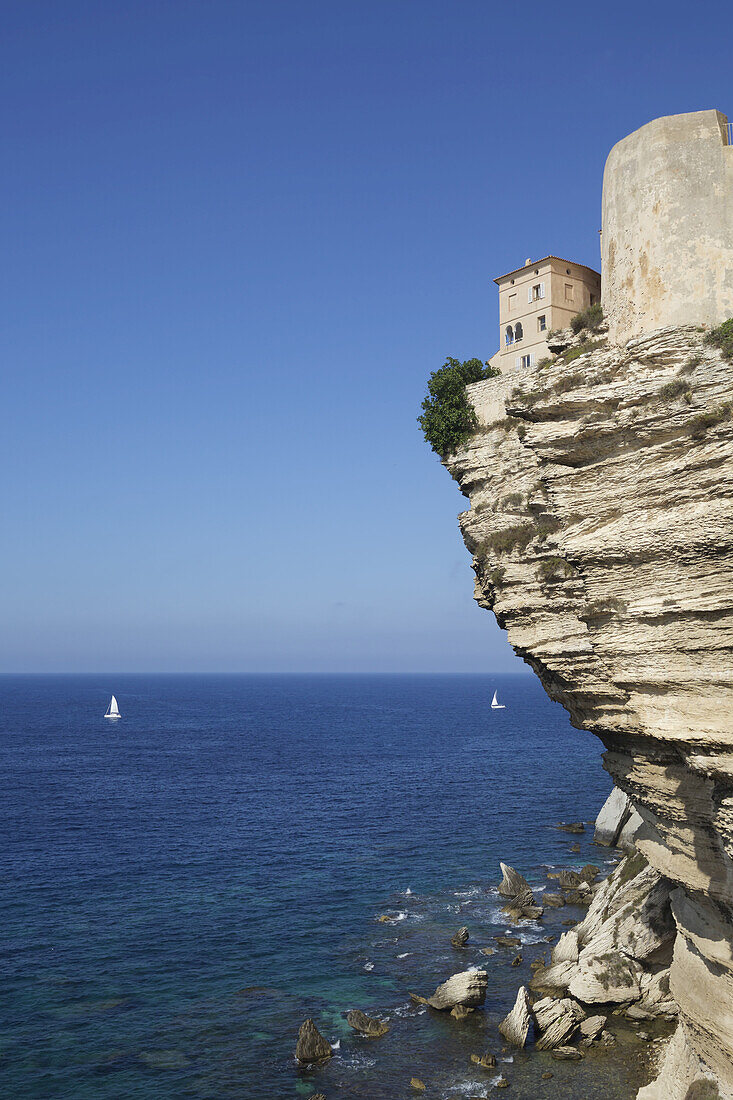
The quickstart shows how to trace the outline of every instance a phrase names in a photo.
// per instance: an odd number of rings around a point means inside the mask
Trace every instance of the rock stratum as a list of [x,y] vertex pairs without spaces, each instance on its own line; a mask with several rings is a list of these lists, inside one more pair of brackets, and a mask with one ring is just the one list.
[[534,669],[550,696],[565,706],[575,727],[592,731],[606,745],[605,766],[642,818],[635,845],[670,886],[674,927],[670,987],[681,1020],[656,1081],[639,1093],[646,1100],[684,1100],[705,1095],[733,1098],[733,419],[733,366],[704,341],[703,329],[687,326],[661,329],[620,346],[596,339],[540,370],[478,382],[467,389],[480,425],[472,440],[444,462],[472,506],[459,517],[464,540],[473,557],[476,601],[494,612],[516,652]]

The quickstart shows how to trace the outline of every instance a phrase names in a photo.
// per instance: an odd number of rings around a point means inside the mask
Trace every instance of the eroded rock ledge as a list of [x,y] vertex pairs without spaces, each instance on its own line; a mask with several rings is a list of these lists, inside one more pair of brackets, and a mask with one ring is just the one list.
[[494,612],[518,654],[534,668],[550,696],[565,705],[575,726],[596,733],[606,745],[605,766],[644,819],[635,841],[651,865],[673,884],[672,906],[676,927],[670,985],[681,1019],[659,1083],[641,1091],[644,1097],[686,1100],[696,1082],[715,1076],[721,1097],[733,1098],[733,456],[733,370],[693,327],[663,329],[618,348],[599,342],[571,362],[475,384],[468,389],[481,425],[473,440],[445,463],[472,505],[459,519],[476,573],[476,600]]

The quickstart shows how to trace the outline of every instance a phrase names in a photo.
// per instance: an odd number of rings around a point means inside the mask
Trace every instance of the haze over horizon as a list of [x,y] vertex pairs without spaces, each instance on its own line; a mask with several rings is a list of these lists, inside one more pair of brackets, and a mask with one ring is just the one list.
[[428,375],[449,356],[488,358],[498,346],[495,276],[549,253],[599,268],[600,179],[613,143],[657,116],[716,107],[733,116],[729,53],[727,4],[704,5],[705,19],[681,24],[682,5],[621,3],[607,10],[458,1],[316,3],[130,2],[122,6],[28,1],[3,4],[2,85],[4,297],[3,508],[5,547],[0,672],[526,672],[492,617],[472,602],[473,576],[455,517],[467,504],[423,440],[416,423]]

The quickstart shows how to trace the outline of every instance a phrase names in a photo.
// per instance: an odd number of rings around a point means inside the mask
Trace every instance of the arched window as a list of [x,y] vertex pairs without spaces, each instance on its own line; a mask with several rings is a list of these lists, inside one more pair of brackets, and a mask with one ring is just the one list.
[[506,327],[505,340],[506,346],[513,344],[514,340],[514,335],[513,330],[511,325]]
[[515,326],[515,331],[514,335],[515,341],[520,341],[523,337],[523,328],[521,322],[517,322]]

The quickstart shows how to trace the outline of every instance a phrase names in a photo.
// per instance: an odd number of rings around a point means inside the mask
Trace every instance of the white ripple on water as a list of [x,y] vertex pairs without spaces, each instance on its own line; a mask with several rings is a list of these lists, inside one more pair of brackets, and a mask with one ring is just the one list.
[[405,952],[401,954],[399,954],[396,956],[398,959],[402,959],[407,957],[411,955],[413,953],[411,952]]
[[372,971],[374,967],[374,963],[372,962],[368,962],[364,964],[364,970],[368,971]]

